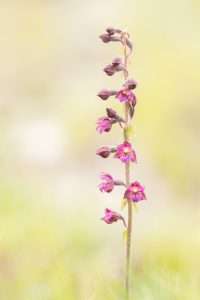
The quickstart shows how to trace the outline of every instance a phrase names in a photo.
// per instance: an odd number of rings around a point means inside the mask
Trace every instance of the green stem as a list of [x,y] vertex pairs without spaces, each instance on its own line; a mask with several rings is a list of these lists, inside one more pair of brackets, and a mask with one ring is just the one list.
[[[131,243],[132,223],[132,204],[129,200],[128,205],[128,218],[127,231],[126,250],[126,257],[125,276],[125,280],[126,298],[128,300],[129,298],[129,291],[130,271],[130,259]],[[125,165],[125,182],[127,186],[130,185],[130,165],[131,164],[127,163]],[[124,37],[124,65],[127,70],[127,62],[128,58],[126,44],[126,37]],[[128,125],[129,118],[128,114],[129,112],[129,108],[128,103],[125,103],[125,120],[127,123]],[[124,129],[123,133],[124,137],[124,141],[128,140],[126,129]],[[128,76],[128,75],[125,71],[124,73],[124,79],[126,80]]]

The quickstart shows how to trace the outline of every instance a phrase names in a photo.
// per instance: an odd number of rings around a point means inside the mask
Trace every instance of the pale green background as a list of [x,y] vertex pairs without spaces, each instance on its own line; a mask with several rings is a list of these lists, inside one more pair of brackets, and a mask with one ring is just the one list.
[[135,133],[132,139],[139,161],[131,170],[132,180],[138,180],[145,185],[148,202],[138,203],[139,212],[134,214],[132,255],[134,270],[135,300],[200,300],[199,282],[200,278],[200,206],[199,202],[200,190],[200,138],[199,114],[200,107],[200,2],[196,0],[152,1],[142,0],[128,1],[104,0],[98,1],[14,0],[0,2],[0,129],[1,133],[0,168],[0,300],[107,300],[123,299],[121,286],[123,281],[124,247],[122,240],[122,223],[117,223],[109,226],[99,221],[105,206],[119,211],[124,190],[118,186],[112,194],[100,194],[97,188],[99,171],[108,171],[118,179],[123,179],[123,165],[111,158],[104,160],[95,155],[96,148],[104,144],[113,145],[121,141],[121,130],[116,126],[111,133],[99,136],[94,129],[97,117],[104,115],[106,106],[113,107],[120,113],[121,107],[114,98],[104,102],[95,96],[102,87],[119,89],[123,81],[120,73],[110,79],[101,71],[111,60],[112,56],[122,54],[121,44],[103,44],[98,37],[110,25],[129,29],[134,45],[134,51],[129,70],[138,82],[137,94],[138,102],[133,123]]

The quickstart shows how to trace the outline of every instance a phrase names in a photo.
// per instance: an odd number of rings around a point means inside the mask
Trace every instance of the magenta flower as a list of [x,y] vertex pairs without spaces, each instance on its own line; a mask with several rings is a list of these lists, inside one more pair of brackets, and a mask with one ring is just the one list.
[[146,196],[144,192],[144,188],[140,183],[136,181],[136,182],[133,183],[129,186],[128,187],[125,192],[124,197],[126,199],[134,202],[138,202],[142,200],[146,200]]
[[117,97],[120,101],[121,102],[127,102],[132,103],[136,101],[136,97],[135,94],[130,90],[125,88],[117,92],[116,99]]
[[118,213],[111,210],[107,208],[105,210],[105,216],[100,219],[104,221],[108,224],[112,224],[113,222],[117,222],[118,220],[122,220],[124,224],[125,227],[127,227],[124,219],[122,215],[118,214]]
[[100,186],[98,186],[101,192],[105,192],[109,193],[113,190],[114,186],[114,181],[111,175],[107,173],[102,172],[99,177],[102,181],[99,185]]
[[104,132],[109,132],[111,129],[112,125],[112,121],[107,117],[106,116],[98,118],[97,122],[96,120],[96,125],[97,125],[96,129],[101,135]]
[[136,154],[131,144],[127,141],[124,142],[124,143],[117,146],[117,150],[114,156],[114,158],[117,158],[121,160],[122,162],[127,163],[130,161],[132,162],[136,162]]

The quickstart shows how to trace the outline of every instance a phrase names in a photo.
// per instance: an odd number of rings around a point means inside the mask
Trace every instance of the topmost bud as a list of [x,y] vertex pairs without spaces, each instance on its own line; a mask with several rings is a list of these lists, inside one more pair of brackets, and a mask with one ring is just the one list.
[[117,28],[110,26],[112,27],[108,27],[106,30],[109,35],[114,35],[116,33],[120,34],[122,31],[121,29]]
[[116,33],[116,29],[113,27],[108,27],[106,30],[109,35],[114,35]]

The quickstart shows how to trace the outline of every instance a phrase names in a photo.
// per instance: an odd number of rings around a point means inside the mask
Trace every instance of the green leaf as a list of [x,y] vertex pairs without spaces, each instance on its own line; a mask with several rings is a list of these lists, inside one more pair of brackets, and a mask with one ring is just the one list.
[[121,206],[121,210],[123,210],[127,203],[127,199],[123,199],[122,202]]
[[133,206],[136,211],[137,213],[138,211],[138,209],[135,202],[131,202],[133,203]]
[[123,241],[125,244],[127,237],[127,230],[126,228],[123,232]]
[[131,138],[129,137],[134,134],[134,132],[133,128],[131,124],[128,124],[125,128],[125,132],[127,136],[127,138]]

